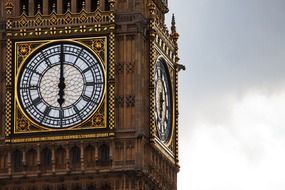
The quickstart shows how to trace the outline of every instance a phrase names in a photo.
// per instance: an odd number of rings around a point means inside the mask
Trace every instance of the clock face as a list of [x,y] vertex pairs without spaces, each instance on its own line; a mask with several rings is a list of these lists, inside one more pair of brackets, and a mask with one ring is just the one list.
[[105,84],[104,71],[102,66],[95,55],[91,51],[85,47],[75,43],[62,42],[60,43],[55,43],[43,47],[30,56],[20,71],[18,77],[18,98],[23,111],[37,124],[43,126],[56,129],[72,127],[84,121],[96,111],[102,101],[104,94]]
[[162,142],[167,143],[170,137],[171,129],[171,121],[172,123],[171,114],[172,107],[171,102],[171,96],[169,79],[167,74],[167,70],[165,66],[161,60],[158,60],[155,67],[155,118],[158,135],[159,137]]

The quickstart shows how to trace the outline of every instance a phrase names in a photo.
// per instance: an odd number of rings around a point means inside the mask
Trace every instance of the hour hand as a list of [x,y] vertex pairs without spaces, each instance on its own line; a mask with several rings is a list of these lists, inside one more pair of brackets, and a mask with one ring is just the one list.
[[61,108],[64,102],[65,101],[63,97],[64,97],[64,91],[66,84],[65,86],[64,70],[64,57],[63,48],[63,44],[61,44],[60,62],[60,75],[58,87],[59,89],[59,94],[58,92],[59,97],[58,100],[57,100],[60,105]]
[[164,101],[163,96],[163,92],[160,92],[159,95],[160,96],[159,101],[160,101],[159,104],[159,108],[160,118],[162,118],[163,106]]
[[64,102],[65,101],[63,97],[64,97],[64,91],[65,87],[64,78],[60,78],[60,81],[58,85],[59,89],[59,94],[58,92],[59,97],[58,100],[57,100],[60,105],[61,107]]

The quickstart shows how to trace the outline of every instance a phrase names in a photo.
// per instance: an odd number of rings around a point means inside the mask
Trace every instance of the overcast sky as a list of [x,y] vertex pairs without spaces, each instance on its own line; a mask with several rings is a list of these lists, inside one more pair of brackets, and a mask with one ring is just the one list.
[[285,184],[285,0],[168,0],[170,12],[168,12],[167,23],[172,13],[176,14],[177,29],[180,34],[179,45],[180,63],[186,66],[187,72],[181,71],[179,84],[180,96],[180,162],[181,168],[178,178],[178,190],[285,190]]

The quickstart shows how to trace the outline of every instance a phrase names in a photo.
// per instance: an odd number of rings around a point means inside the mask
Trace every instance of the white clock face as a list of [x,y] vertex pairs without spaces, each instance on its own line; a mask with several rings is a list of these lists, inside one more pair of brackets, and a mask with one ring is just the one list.
[[155,67],[155,118],[157,130],[158,135],[161,141],[165,143],[169,141],[171,130],[171,109],[172,111],[171,98],[170,85],[167,73],[167,68],[166,70],[165,66],[161,60],[158,60]]
[[66,128],[71,127],[87,119],[99,106],[102,101],[104,95],[105,81],[103,68],[94,54],[84,47],[74,43],[63,42],[46,46],[33,54],[23,66],[18,77],[18,95],[21,107],[32,120],[39,125],[51,128]]

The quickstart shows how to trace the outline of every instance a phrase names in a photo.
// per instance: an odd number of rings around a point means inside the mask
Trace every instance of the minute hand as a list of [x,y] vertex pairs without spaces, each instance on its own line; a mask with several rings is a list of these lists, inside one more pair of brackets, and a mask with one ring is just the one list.
[[65,101],[63,97],[64,97],[65,82],[64,73],[64,57],[63,48],[63,44],[61,44],[60,60],[60,75],[58,87],[59,89],[59,94],[58,92],[59,97],[58,100],[57,100],[60,105],[61,108],[64,102]]

